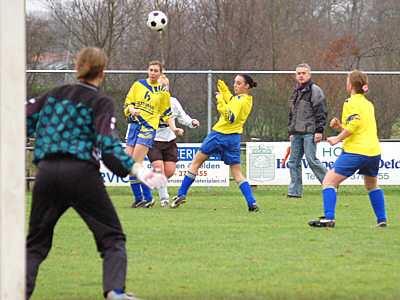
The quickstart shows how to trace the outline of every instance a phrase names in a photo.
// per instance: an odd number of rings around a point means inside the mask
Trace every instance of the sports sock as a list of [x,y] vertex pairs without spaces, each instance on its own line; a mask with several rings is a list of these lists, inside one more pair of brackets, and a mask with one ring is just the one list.
[[124,290],[119,288],[120,289],[114,289],[113,291],[117,294],[119,295],[124,293]]
[[196,176],[196,174],[194,174],[189,171],[188,171],[184,177],[184,178],[180,187],[178,191],[178,196],[186,196],[189,189],[192,184],[195,180]]
[[138,180],[136,176],[131,176],[129,177],[131,189],[135,199],[135,202],[141,201],[143,198],[142,190],[141,188],[141,184],[139,180]]
[[163,199],[169,199],[168,188],[167,190],[167,185],[163,186],[158,189],[158,192],[160,200]]
[[254,198],[252,190],[247,180],[244,180],[238,183],[238,184],[241,191],[247,203],[248,207],[252,207],[256,202],[255,198]]
[[334,220],[335,218],[335,208],[337,199],[337,195],[336,188],[331,186],[328,186],[323,189],[322,194],[323,198],[324,214],[326,219],[330,220]]
[[141,182],[141,186],[143,193],[144,199],[148,202],[149,202],[153,199],[152,195],[151,190],[146,184],[142,183]]
[[387,220],[385,207],[385,203],[383,190],[379,189],[381,188],[378,188],[371,190],[368,192],[371,204],[375,213],[377,219],[377,223],[384,222]]

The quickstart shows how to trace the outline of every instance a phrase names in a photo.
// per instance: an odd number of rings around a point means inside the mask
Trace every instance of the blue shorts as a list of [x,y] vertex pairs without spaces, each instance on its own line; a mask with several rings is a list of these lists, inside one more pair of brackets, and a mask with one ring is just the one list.
[[356,173],[357,169],[359,171],[358,174],[367,176],[376,177],[378,174],[380,161],[381,159],[381,155],[373,156],[368,156],[343,152],[342,153],[335,162],[333,167],[336,173],[344,176],[349,177]]
[[240,164],[240,134],[225,134],[219,133],[215,131],[211,131],[204,140],[200,148],[201,152],[209,156],[214,155],[219,155],[226,165],[231,165]]
[[139,123],[135,122],[136,123],[129,123],[126,135],[126,144],[129,146],[135,146],[136,144],[140,144],[145,146],[149,148],[149,149],[152,148],[154,140],[156,133],[156,131],[152,128],[147,127]]

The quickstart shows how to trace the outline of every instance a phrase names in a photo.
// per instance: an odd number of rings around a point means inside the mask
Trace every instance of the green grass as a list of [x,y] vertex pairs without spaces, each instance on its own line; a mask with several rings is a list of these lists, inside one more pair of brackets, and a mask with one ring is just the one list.
[[[366,194],[361,188],[341,187],[337,212],[337,223],[335,229],[314,229],[307,226],[308,219],[321,215],[321,200],[319,189],[307,189],[302,200],[285,199],[285,188],[257,187],[255,194],[262,209],[261,213],[249,214],[238,189],[234,185],[228,189],[192,188],[188,203],[183,207],[175,210],[156,207],[152,209],[129,209],[131,196],[128,188],[113,188],[109,190],[128,238],[128,268],[127,289],[143,299],[266,299],[277,300],[350,299],[354,300],[377,299],[381,300],[400,299],[400,203],[398,198],[400,187],[394,187],[385,189],[390,226],[385,229],[374,228],[375,219]],[[86,226],[73,210],[69,210],[57,226],[52,250],[47,260],[42,264],[37,281],[37,287],[32,300],[78,300],[101,299],[101,260],[97,254],[94,241]]]

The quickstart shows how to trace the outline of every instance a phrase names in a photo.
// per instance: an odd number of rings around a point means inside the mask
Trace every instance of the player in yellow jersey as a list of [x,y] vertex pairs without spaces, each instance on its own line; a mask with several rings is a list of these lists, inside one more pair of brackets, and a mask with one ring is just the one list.
[[246,200],[249,211],[254,212],[259,210],[250,186],[248,182],[241,172],[240,161],[240,140],[244,125],[251,111],[253,98],[250,94],[250,89],[257,85],[249,75],[243,74],[238,74],[234,80],[234,89],[235,95],[232,94],[227,86],[222,80],[218,80],[217,86],[218,92],[216,97],[217,101],[217,109],[220,114],[218,122],[213,126],[212,130],[206,137],[192,162],[190,167],[184,178],[177,195],[172,199],[171,208],[175,208],[185,203],[188,190],[195,179],[199,168],[211,155],[215,154],[220,155],[225,164],[229,165],[234,178]]
[[343,140],[343,151],[336,161],[332,170],[329,170],[323,181],[323,192],[324,216],[318,219],[309,221],[309,225],[313,227],[335,227],[335,210],[337,194],[337,189],[340,183],[358,171],[359,174],[364,175],[364,183],[369,195],[370,201],[376,217],[378,227],[387,227],[387,222],[384,195],[382,190],[378,187],[377,178],[381,156],[381,150],[377,133],[377,129],[373,104],[363,94],[368,91],[368,80],[367,75],[355,69],[348,75],[347,80],[346,88],[350,95],[343,105],[342,119],[341,123],[337,118],[333,118],[330,123],[331,128],[341,130],[340,134],[336,136],[330,137],[326,140],[332,145],[335,145]]
[[[172,177],[174,174],[176,169],[176,165],[178,161],[178,149],[176,141],[177,136],[163,120],[160,120],[159,128],[157,129],[153,147],[148,151],[148,158],[154,169],[159,170],[168,178]],[[179,101],[174,97],[170,98],[172,112],[171,119],[190,128],[197,128],[200,126],[200,122],[196,119],[191,118],[184,110]],[[169,197],[167,184],[158,189],[159,198],[161,207],[168,208],[169,206]],[[159,78],[168,81],[164,74]]]
[[[176,128],[174,123],[171,119],[170,94],[168,90],[168,82],[159,81],[162,74],[162,64],[158,61],[150,61],[148,68],[148,78],[139,80],[133,83],[125,100],[124,111],[125,116],[129,124],[126,135],[126,152],[137,162],[143,162],[150,148],[152,147],[156,131],[159,125],[160,118],[166,121],[171,127],[171,129],[179,134],[181,129]],[[132,176],[130,178],[132,191],[135,199],[131,207],[152,207],[154,203],[150,190],[146,185],[139,182],[136,177]]]

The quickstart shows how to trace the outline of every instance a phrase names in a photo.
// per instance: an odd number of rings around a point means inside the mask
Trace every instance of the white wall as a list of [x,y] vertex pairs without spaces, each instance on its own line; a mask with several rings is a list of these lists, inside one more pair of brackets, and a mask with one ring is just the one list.
[[0,300],[20,300],[25,298],[25,235],[24,231],[25,217],[24,173],[25,159],[24,149],[25,139],[25,118],[24,114],[25,90],[25,2],[21,0],[0,0]]

